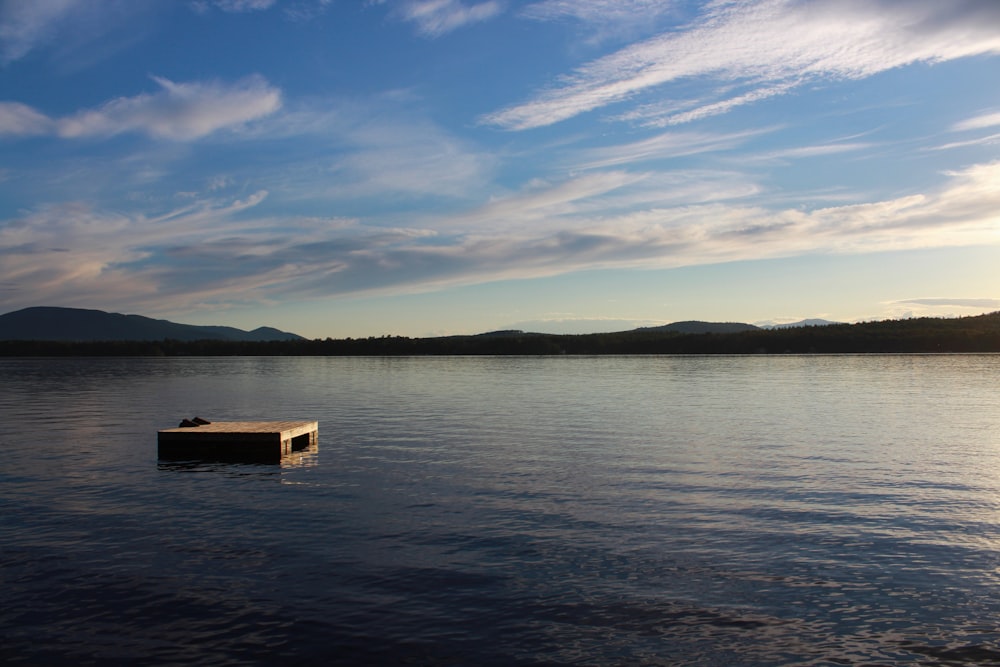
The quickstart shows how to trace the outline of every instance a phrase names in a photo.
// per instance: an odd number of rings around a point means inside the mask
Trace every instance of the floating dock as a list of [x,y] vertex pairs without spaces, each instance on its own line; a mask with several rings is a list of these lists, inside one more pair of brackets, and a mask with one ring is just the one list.
[[269,462],[279,462],[283,456],[318,445],[318,421],[206,422],[197,418],[195,422],[183,421],[193,425],[158,430],[158,455],[160,459],[177,460],[207,460]]

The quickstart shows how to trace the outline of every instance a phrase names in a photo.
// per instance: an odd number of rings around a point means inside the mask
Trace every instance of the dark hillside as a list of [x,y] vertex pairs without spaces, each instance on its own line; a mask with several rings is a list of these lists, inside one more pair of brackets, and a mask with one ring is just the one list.
[[0,340],[66,341],[148,341],[168,339],[182,341],[192,341],[206,339],[234,341],[283,340],[300,340],[300,336],[265,327],[249,332],[232,327],[187,325],[135,315],[127,315],[87,309],[52,307],[34,307],[0,315]]
[[726,333],[685,333],[652,329],[584,335],[560,335],[507,331],[481,335],[416,338],[388,336],[351,339],[235,340],[215,339],[187,340],[179,339],[86,341],[0,340],[0,356],[143,355],[239,355],[243,356],[284,355],[310,356],[501,355],[682,354],[937,353],[1000,353],[1000,312],[985,315],[952,319],[926,318],[777,329],[756,329]]
[[682,321],[655,327],[644,327],[634,330],[642,332],[654,332],[659,331],[692,334],[717,333],[731,333],[758,330],[757,326],[749,324],[733,322]]

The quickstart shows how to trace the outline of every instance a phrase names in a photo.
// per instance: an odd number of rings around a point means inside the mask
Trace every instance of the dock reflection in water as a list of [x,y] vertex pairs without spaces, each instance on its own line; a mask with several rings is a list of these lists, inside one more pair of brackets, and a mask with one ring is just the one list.
[[213,455],[195,458],[180,458],[158,457],[157,468],[162,471],[183,472],[224,472],[228,474],[267,476],[280,476],[283,471],[319,466],[319,447],[318,439],[310,444],[281,456],[253,454],[253,452],[233,453],[226,455]]

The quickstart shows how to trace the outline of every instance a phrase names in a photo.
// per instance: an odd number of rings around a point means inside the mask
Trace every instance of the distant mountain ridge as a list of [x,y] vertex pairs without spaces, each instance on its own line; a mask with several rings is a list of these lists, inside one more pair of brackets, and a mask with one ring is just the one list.
[[636,331],[653,332],[658,331],[682,333],[686,334],[715,333],[734,333],[759,330],[757,326],[751,324],[730,322],[680,321],[665,325],[652,327],[641,327],[634,330]]
[[251,331],[225,326],[203,326],[182,324],[135,315],[130,315],[87,309],[41,306],[24,309],[0,315],[0,340],[91,341],[131,341],[170,340],[186,341],[205,340],[250,341],[281,341],[304,340],[302,336],[282,331],[272,327],[260,327]]
[[759,327],[765,329],[780,329],[804,327],[817,326],[827,326],[840,324],[844,323],[814,318],[812,319],[805,319],[800,321],[787,323],[778,323],[758,324]]

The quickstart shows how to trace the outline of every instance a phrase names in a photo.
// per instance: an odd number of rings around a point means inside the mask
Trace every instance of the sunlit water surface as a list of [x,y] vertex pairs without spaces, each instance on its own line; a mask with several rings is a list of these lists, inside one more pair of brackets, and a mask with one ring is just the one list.
[[[0,360],[0,658],[25,664],[790,665],[1000,664],[1000,355],[949,356],[13,359]],[[158,463],[155,431],[196,415],[215,420],[306,419],[320,422],[319,447],[272,465]]]

